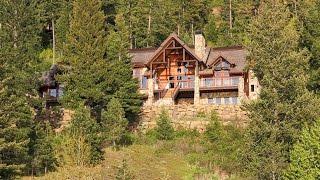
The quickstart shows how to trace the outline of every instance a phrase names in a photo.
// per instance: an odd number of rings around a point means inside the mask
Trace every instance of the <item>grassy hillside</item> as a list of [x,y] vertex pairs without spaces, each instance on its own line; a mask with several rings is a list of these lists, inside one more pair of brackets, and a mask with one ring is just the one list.
[[195,172],[195,167],[189,165],[187,161],[180,155],[174,153],[168,152],[157,152],[156,147],[148,145],[132,145],[132,146],[116,151],[110,149],[106,149],[105,159],[100,165],[93,167],[65,167],[58,169],[58,171],[50,173],[42,177],[35,178],[44,180],[49,179],[111,179],[115,179],[118,169],[118,167],[122,167],[123,159],[125,159],[128,165],[128,169],[135,179],[147,180],[154,179],[192,179]]

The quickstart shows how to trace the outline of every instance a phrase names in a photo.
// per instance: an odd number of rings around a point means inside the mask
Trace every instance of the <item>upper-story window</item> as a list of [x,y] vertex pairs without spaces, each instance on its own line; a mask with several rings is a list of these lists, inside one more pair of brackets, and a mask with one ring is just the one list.
[[225,60],[222,60],[215,65],[215,70],[229,70],[231,66],[230,63]]
[[49,93],[51,97],[57,97],[57,89],[49,89]]
[[148,80],[146,76],[144,76],[141,78],[141,82],[140,87],[142,89],[147,89],[147,84],[148,86],[147,82],[148,84]]
[[229,72],[227,71],[215,71],[214,73],[215,77],[228,77],[229,76]]
[[253,85],[251,85],[251,92],[254,92],[255,90],[255,86]]

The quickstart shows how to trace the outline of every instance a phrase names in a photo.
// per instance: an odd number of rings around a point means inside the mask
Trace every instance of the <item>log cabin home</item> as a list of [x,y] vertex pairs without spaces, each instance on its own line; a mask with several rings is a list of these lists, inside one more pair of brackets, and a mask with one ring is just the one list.
[[[180,39],[177,34],[173,33],[157,48],[128,49],[132,59],[133,77],[138,79],[139,83],[139,90],[144,96],[146,106],[168,105],[181,104],[199,104],[204,105],[209,104],[224,105],[231,104],[236,105],[240,104],[242,100],[249,99],[256,99],[260,89],[259,84],[253,73],[246,68],[246,51],[242,46],[224,47],[219,47],[215,48],[206,46],[205,39],[201,32],[196,32],[194,39],[194,47],[189,46]],[[57,104],[59,97],[63,95],[63,88],[55,79],[58,69],[57,65],[53,65],[48,72],[46,72],[42,78],[44,82],[40,89],[40,96],[46,99],[48,107]]]
[[140,86],[140,92],[145,96],[145,105],[161,105],[186,104],[199,104],[203,105],[210,104],[222,105],[231,104],[235,105],[240,104],[242,100],[249,99],[253,99],[257,98],[259,91],[259,84],[253,73],[246,68],[246,62],[247,52],[242,46],[224,47],[215,48],[206,46],[205,39],[201,32],[196,32],[194,39],[195,44],[194,47],[189,46],[180,39],[177,34],[173,33],[157,48],[130,49],[129,52],[132,56],[133,76],[138,79]]

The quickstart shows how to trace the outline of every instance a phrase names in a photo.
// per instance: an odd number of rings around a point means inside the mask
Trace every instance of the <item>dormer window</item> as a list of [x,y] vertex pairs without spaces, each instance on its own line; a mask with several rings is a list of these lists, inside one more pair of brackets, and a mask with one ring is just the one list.
[[229,70],[231,66],[230,63],[224,60],[222,60],[216,64],[215,69],[216,70]]

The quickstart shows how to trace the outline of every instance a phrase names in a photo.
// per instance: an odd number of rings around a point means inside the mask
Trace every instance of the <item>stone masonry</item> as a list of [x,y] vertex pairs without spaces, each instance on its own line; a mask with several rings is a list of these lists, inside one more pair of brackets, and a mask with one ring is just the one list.
[[165,109],[168,113],[172,121],[173,125],[176,129],[182,128],[187,129],[196,129],[201,132],[203,132],[206,126],[209,122],[206,117],[210,116],[210,112],[214,111],[218,114],[222,121],[223,125],[229,124],[233,124],[239,127],[243,127],[247,125],[248,119],[245,111],[243,111],[239,105],[198,105],[182,104],[177,105],[163,106],[144,106],[140,115],[140,120],[139,129],[143,130],[151,129],[156,126],[156,120],[162,109]]

